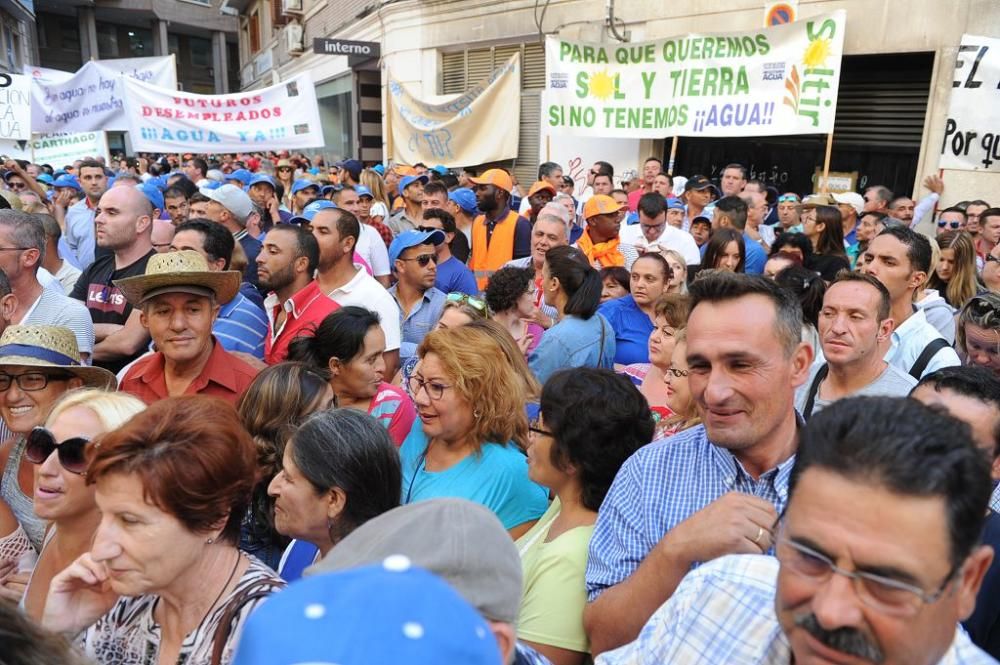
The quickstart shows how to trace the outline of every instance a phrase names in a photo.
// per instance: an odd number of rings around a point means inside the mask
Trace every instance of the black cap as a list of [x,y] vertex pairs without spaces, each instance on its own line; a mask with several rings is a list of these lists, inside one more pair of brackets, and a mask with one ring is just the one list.
[[686,181],[684,188],[685,191],[692,190],[702,190],[707,188],[714,187],[711,181],[706,177],[702,175],[693,175]]

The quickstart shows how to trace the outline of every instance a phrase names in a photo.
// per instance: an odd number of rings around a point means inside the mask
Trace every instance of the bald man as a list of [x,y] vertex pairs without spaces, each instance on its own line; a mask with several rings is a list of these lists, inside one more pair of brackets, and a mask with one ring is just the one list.
[[97,246],[112,252],[99,257],[83,271],[70,295],[86,305],[93,321],[96,340],[93,356],[94,364],[116,373],[145,350],[149,340],[148,334],[139,320],[139,312],[134,310],[112,281],[144,274],[149,257],[155,253],[152,243],[153,209],[147,197],[135,187],[112,187],[101,196],[96,211],[95,221]]

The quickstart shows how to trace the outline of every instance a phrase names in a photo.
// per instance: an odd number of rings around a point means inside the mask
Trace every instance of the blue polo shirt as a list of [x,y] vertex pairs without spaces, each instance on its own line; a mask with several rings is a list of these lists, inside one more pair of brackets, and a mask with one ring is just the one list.
[[241,293],[237,293],[234,299],[222,306],[213,327],[213,333],[225,350],[232,352],[243,352],[263,360],[265,342],[268,326],[268,321],[263,309],[257,306]]
[[474,296],[480,293],[473,272],[464,264],[453,256],[437,266],[435,287],[444,293],[459,292]]
[[649,363],[648,340],[654,329],[653,322],[638,306],[630,295],[603,303],[597,311],[608,321],[615,333],[616,350],[614,362],[620,364]]
[[745,274],[762,274],[767,260],[767,254],[758,242],[744,233],[745,249],[746,254],[745,269]]

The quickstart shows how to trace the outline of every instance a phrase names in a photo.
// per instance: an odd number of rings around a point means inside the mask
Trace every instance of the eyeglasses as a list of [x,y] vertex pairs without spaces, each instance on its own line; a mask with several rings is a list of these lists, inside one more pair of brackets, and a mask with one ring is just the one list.
[[416,257],[408,258],[402,258],[396,259],[402,261],[416,261],[420,267],[425,267],[432,261],[436,263],[436,256],[433,254],[423,254]]
[[899,617],[912,617],[918,613],[923,603],[932,604],[940,598],[958,570],[954,566],[935,593],[929,593],[912,584],[866,572],[849,571],[839,567],[828,557],[806,546],[788,539],[780,530],[776,540],[776,556],[782,566],[817,585],[826,582],[834,572],[852,580],[859,599],[868,606],[882,613]]
[[667,370],[673,377],[678,378],[685,378],[689,376],[689,370],[684,370],[678,369],[674,367],[669,367]]
[[60,464],[69,472],[78,475],[85,475],[87,464],[85,448],[90,441],[87,437],[73,437],[61,442],[57,442],[53,434],[47,429],[43,427],[35,427],[29,434],[26,441],[25,454],[28,460],[34,464],[42,464],[50,457],[53,451],[57,451]]
[[33,249],[34,248],[20,247],[0,247],[0,251],[25,251],[29,249]]
[[[969,311],[972,316],[983,323],[989,325],[993,323],[993,321],[984,320],[988,317],[992,318],[992,315],[996,315],[1000,314],[1000,309],[984,297],[976,296],[971,299],[968,304]],[[1000,259],[993,259],[996,261],[1000,261]]]
[[28,372],[20,375],[0,374],[0,392],[6,391],[11,387],[12,383],[16,383],[19,389],[26,392],[33,392],[42,390],[52,381],[67,381],[72,377],[65,374],[48,374],[41,372]]
[[551,437],[554,435],[549,431],[542,428],[540,419],[533,419],[529,424],[529,433],[541,436],[547,436]]
[[452,292],[447,294],[446,301],[456,303],[467,304],[475,309],[488,316],[489,311],[488,304],[483,299],[460,292]]
[[431,401],[436,401],[441,399],[445,390],[453,386],[431,381],[426,381],[416,375],[412,375],[408,380],[408,385],[411,396],[415,399],[420,390],[424,390]]
[[961,228],[962,222],[957,220],[953,221],[950,221],[939,219],[937,223],[938,228],[944,228],[948,227],[954,230]]

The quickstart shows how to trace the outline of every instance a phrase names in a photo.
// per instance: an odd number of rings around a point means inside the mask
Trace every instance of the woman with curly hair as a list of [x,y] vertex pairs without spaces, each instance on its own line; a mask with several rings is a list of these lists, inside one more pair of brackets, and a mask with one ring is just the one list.
[[525,356],[535,349],[541,340],[544,329],[533,321],[536,309],[534,303],[535,294],[534,275],[532,269],[509,266],[500,269],[491,276],[484,295],[494,320],[504,326],[518,344]]

